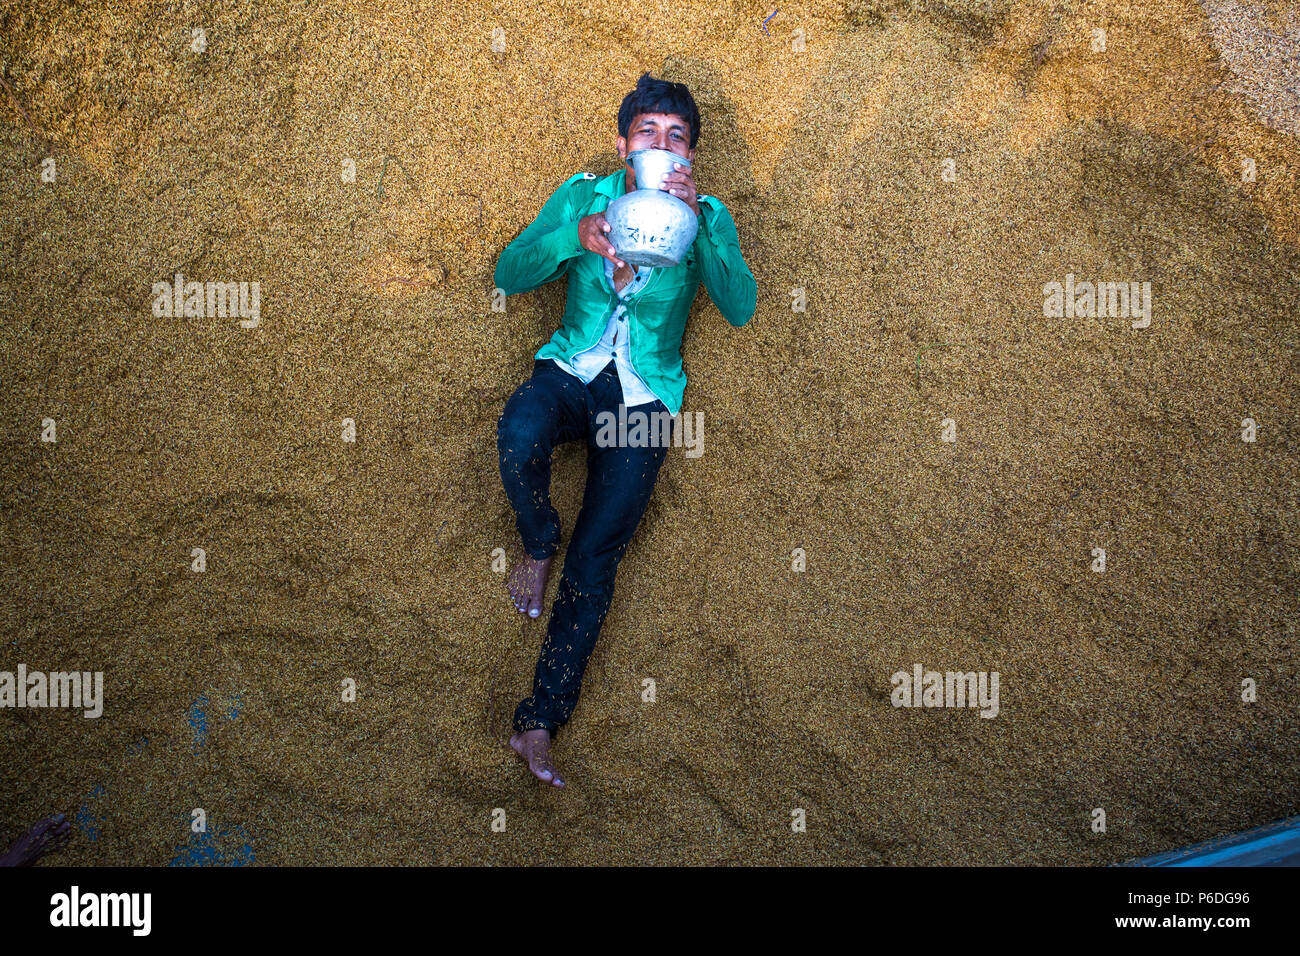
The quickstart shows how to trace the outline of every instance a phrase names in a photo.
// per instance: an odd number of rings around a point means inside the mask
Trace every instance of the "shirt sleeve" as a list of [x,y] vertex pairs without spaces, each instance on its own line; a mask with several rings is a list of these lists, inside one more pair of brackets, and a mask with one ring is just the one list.
[[700,204],[699,229],[695,242],[696,254],[703,281],[711,299],[728,322],[737,327],[745,325],[754,315],[756,307],[756,281],[741,252],[737,230],[732,216],[723,203],[708,196]]
[[586,251],[581,245],[578,236],[579,219],[574,218],[571,184],[584,178],[579,175],[569,179],[556,190],[543,206],[536,219],[527,227],[500,254],[494,274],[494,283],[507,295],[526,292],[559,278],[566,272],[572,259]]

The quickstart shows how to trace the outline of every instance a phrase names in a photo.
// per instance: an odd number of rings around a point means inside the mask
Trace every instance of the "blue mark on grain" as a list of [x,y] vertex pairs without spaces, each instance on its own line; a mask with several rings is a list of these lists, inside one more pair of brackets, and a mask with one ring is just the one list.
[[208,730],[206,709],[209,702],[206,694],[201,694],[193,704],[189,712],[188,722],[193,731],[193,749],[196,754],[206,743]]
[[251,840],[242,826],[213,832],[191,833],[188,843],[177,848],[175,856],[168,865],[187,867],[222,866],[234,867],[252,864],[256,858]]
[[[193,732],[193,750],[196,754],[207,744],[209,730],[208,712],[213,700],[205,693],[200,695],[191,706],[188,717],[188,722]],[[239,692],[224,698],[226,706],[223,716],[230,720],[237,720],[243,707],[243,693]]]
[[97,841],[101,832],[102,818],[92,812],[90,806],[91,802],[106,793],[106,789],[102,784],[98,784],[93,789],[76,813],[75,818],[78,827],[92,843]]

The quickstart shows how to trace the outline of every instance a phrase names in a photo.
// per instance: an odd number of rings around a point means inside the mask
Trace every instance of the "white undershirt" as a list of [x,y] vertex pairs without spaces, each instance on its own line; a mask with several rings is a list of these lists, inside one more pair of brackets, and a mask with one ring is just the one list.
[[[603,336],[596,345],[576,355],[567,363],[552,359],[560,368],[589,384],[611,361],[615,361],[624,398],[624,406],[629,408],[656,400],[657,396],[649,390],[632,365],[630,350],[629,324],[627,320],[626,301],[629,295],[645,287],[654,272],[653,267],[634,267],[635,275],[619,290],[615,289],[620,299],[619,305],[610,316]],[[605,258],[605,272],[607,281],[613,290],[613,261]]]

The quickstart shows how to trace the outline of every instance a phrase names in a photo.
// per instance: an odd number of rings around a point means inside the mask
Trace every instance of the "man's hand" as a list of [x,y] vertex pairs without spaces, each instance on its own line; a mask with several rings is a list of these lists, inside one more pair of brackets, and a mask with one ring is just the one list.
[[626,264],[618,257],[615,249],[606,236],[611,227],[602,213],[595,213],[583,217],[579,222],[579,236],[582,247],[613,262],[616,268],[622,269]]
[[662,180],[661,187],[683,201],[698,215],[702,214],[697,199],[698,194],[690,169],[684,167],[679,163],[674,163],[674,171],[665,175]]

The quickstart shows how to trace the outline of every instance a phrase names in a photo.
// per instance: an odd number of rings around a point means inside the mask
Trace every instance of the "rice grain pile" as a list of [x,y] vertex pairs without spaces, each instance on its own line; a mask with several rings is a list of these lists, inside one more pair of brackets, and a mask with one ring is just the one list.
[[[0,298],[4,669],[104,671],[104,717],[51,709],[0,710],[0,841],[59,808],[78,822],[60,863],[1114,863],[1297,813],[1297,324],[1300,236],[1294,60],[1270,53],[1295,40],[1293,7],[1278,0],[856,0],[783,6],[767,27],[751,5],[684,2],[662,11],[589,0],[506,10],[473,3],[36,3],[0,12]],[[563,311],[563,281],[491,308],[495,259],[568,175],[615,170],[616,108],[641,71],[689,84],[704,116],[695,178],[731,210],[760,293],[754,321],[733,330],[701,291],[685,340],[686,413],[704,412],[704,456],[673,449],[626,560],[575,718],[556,744],[568,790],[541,787],[504,746],[512,707],[527,690],[545,622],[520,621],[493,566],[493,549],[522,553],[497,472],[495,422]],[[999,714],[891,706],[891,674],[928,669],[999,672]],[[1151,283],[1150,327],[1119,317],[1045,318],[1044,285],[1075,280]],[[212,316],[155,317],[153,287],[184,280],[260,283],[259,324]],[[552,491],[568,532],[581,502],[584,456],[573,444],[557,453]],[[189,831],[201,806],[209,833]]]

